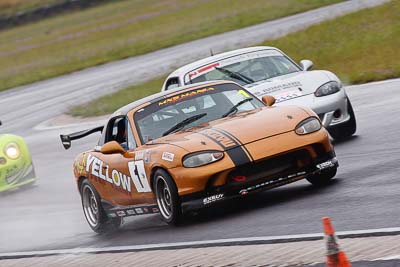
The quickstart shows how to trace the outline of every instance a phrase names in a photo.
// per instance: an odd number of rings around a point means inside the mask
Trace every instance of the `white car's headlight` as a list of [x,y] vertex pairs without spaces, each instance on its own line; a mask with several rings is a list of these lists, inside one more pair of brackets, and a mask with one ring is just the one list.
[[303,135],[315,132],[321,129],[321,127],[322,127],[320,122],[318,119],[314,117],[311,117],[304,120],[298,124],[295,130],[296,133],[300,135]]
[[325,96],[336,93],[336,92],[340,91],[340,90],[342,87],[341,83],[339,83],[335,81],[331,81],[331,82],[326,83],[318,88],[314,93],[315,96],[318,97]]
[[224,155],[224,153],[219,151],[201,151],[203,152],[198,152],[186,155],[183,159],[183,166],[189,168],[193,167],[197,167],[205,165],[222,159]]
[[9,144],[5,146],[4,152],[8,158],[14,160],[19,158],[20,156],[20,150],[17,144],[15,143],[9,143]]

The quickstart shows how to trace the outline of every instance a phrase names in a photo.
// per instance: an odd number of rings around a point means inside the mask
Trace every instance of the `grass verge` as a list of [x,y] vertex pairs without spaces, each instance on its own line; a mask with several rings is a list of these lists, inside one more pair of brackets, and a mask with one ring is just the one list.
[[278,47],[298,62],[300,59],[308,58],[314,61],[315,65],[315,69],[325,69],[333,71],[347,84],[356,84],[386,79],[391,78],[400,77],[400,1],[393,1],[383,5],[369,9],[364,10],[313,26],[305,30],[285,36],[276,40],[264,42],[262,45],[269,45]]
[[15,15],[19,13],[30,11],[35,9],[38,8],[53,4],[61,3],[64,0],[0,0],[0,17],[10,17]]
[[[354,84],[391,78],[400,77],[400,54],[398,50],[400,46],[400,1],[394,1],[384,5],[352,14],[313,26],[305,30],[275,40],[262,43],[262,45],[269,45],[278,47],[296,60],[307,58],[314,60],[317,69],[326,69],[335,72],[344,82]],[[69,113],[75,116],[89,117],[111,113],[120,107],[143,97],[160,91],[165,76],[145,83],[127,88],[84,105],[73,108]]]
[[198,0],[166,0],[162,1],[152,0],[131,0],[127,1],[110,1],[102,5],[85,10],[65,14],[7,30],[0,31],[0,91],[9,88],[56,76],[92,66],[149,52],[211,35],[236,29],[301,12],[337,2],[342,0],[261,0],[244,1],[236,0],[216,0],[212,1]]
[[83,117],[87,117],[103,115],[112,113],[121,107],[136,100],[146,97],[146,96],[160,92],[161,87],[166,77],[167,76],[163,76],[137,85],[131,86],[114,93],[101,97],[90,102],[82,105],[77,106],[71,109],[68,113],[69,115]]

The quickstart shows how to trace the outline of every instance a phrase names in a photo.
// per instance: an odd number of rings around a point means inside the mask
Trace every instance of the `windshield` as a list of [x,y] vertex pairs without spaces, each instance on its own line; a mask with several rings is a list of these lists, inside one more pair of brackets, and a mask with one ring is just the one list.
[[[233,84],[222,84],[186,92],[160,100],[138,111],[134,114],[134,118],[142,144],[158,138],[166,134],[170,134],[176,130],[184,130],[214,120],[219,119],[232,109],[234,110],[233,114],[256,109],[264,106],[264,104],[245,90],[237,85]],[[246,99],[249,99],[236,107],[237,103]]]
[[230,80],[238,83],[244,85],[256,82],[299,71],[301,70],[288,58],[276,50],[261,50],[263,51],[258,51],[234,56],[203,66],[190,72],[185,75],[185,84],[216,80]]

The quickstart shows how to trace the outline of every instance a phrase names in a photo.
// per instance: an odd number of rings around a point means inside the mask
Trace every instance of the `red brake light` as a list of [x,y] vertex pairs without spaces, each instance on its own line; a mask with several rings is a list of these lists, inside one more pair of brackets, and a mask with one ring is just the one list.
[[242,175],[237,175],[239,176],[235,176],[231,179],[233,179],[233,181],[238,182],[242,182],[246,181],[247,177]]

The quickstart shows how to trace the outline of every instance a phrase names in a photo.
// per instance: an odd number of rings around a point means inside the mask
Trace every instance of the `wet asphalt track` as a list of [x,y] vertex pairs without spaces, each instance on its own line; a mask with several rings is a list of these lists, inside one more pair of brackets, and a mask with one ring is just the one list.
[[325,189],[316,189],[303,181],[291,185],[222,205],[196,217],[188,217],[185,224],[177,228],[167,226],[155,215],[127,219],[120,232],[106,236],[98,236],[90,230],[82,214],[79,195],[72,178],[72,162],[75,155],[85,149],[93,147],[97,137],[77,141],[69,151],[64,151],[59,140],[59,134],[80,130],[82,126],[60,129],[32,130],[36,125],[65,111],[69,106],[90,100],[124,85],[162,74],[170,69],[207,54],[211,48],[216,52],[253,44],[272,37],[277,37],[329,18],[364,7],[386,2],[386,0],[352,0],[331,7],[311,11],[244,29],[215,36],[155,52],[150,54],[105,65],[16,89],[0,93],[0,118],[4,123],[0,131],[16,133],[25,137],[31,150],[39,179],[35,187],[0,194],[0,252],[7,252],[84,247],[98,247],[244,237],[296,234],[321,232],[320,217],[330,215],[336,227],[340,231],[400,226],[399,181],[400,160],[399,121],[400,80],[351,88],[348,92],[353,103],[359,126],[357,136],[346,142],[336,144],[336,151],[341,164],[335,183]]
[[69,151],[63,151],[58,134],[73,131],[79,128],[58,129],[35,131],[25,135],[31,150],[40,179],[37,186],[0,195],[0,252],[88,247],[98,247],[217,239],[247,237],[315,233],[321,232],[320,218],[329,215],[338,231],[393,227],[400,227],[400,207],[399,202],[400,182],[399,178],[400,164],[400,142],[398,138],[400,130],[400,109],[398,104],[400,100],[400,79],[390,81],[352,87],[347,90],[354,107],[358,121],[357,135],[348,141],[335,144],[340,166],[335,182],[328,187],[320,189],[314,188],[304,181],[251,196],[213,208],[198,216],[190,216],[186,218],[186,223],[179,227],[171,227],[163,223],[157,215],[151,215],[127,219],[121,230],[111,235],[98,236],[90,230],[82,214],[79,196],[72,178],[72,162],[75,154],[94,145],[96,136],[77,141]]

